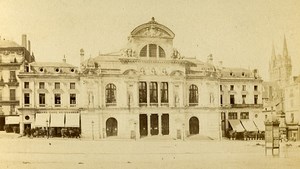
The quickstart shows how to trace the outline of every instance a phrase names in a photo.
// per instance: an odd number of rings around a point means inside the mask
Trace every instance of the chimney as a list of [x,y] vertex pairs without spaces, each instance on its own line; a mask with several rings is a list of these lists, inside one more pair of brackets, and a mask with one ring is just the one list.
[[223,66],[223,61],[219,61],[219,67],[222,68]]
[[24,34],[22,36],[22,46],[26,48],[27,50],[27,36],[28,35]]
[[257,68],[256,70],[255,68],[253,71],[254,78],[257,79],[259,77],[258,72]]
[[84,60],[84,49],[80,49],[80,64],[82,64]]
[[31,52],[31,43],[29,39],[28,41],[28,50],[30,54]]
[[212,64],[213,64],[213,58],[212,54],[211,54],[207,56],[207,63]]

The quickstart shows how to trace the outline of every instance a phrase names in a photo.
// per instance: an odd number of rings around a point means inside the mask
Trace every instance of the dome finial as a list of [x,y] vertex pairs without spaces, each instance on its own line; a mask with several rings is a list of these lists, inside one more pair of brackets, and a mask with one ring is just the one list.
[[153,17],[150,19],[153,21],[155,21],[155,18]]

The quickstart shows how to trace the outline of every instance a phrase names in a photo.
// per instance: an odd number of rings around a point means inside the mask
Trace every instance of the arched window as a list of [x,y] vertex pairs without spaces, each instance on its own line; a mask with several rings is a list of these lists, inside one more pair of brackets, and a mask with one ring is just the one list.
[[116,86],[114,84],[110,83],[111,84],[107,84],[106,87],[106,106],[115,106],[116,104]]
[[166,82],[162,82],[161,85],[161,103],[168,103],[168,83]]
[[151,58],[157,58],[157,57],[161,58],[165,58],[166,56],[164,49],[162,47],[155,44],[150,44],[146,45],[141,49],[140,53],[140,57],[147,57],[147,56]]
[[159,46],[159,57],[161,58],[165,58],[166,57],[165,52],[162,48],[162,47]]
[[158,93],[157,82],[151,82],[150,85],[150,104],[153,103],[158,103]]
[[146,105],[147,103],[147,83],[145,82],[139,82],[139,104],[142,105]]
[[149,44],[149,57],[154,58],[158,57],[157,56],[157,45],[153,44]]
[[189,90],[189,104],[190,106],[194,106],[198,105],[198,87],[195,85],[190,85]]
[[147,55],[147,46],[148,45],[144,46],[140,52],[140,57],[146,57]]

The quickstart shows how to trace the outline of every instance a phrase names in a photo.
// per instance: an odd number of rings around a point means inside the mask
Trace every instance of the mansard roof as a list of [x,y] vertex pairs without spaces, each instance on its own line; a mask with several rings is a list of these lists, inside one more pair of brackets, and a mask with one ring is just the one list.
[[251,70],[242,68],[226,67],[224,67],[220,69],[222,77],[225,78],[253,78],[254,76],[254,75]]
[[148,37],[155,37],[168,38],[172,38],[172,40],[175,36],[175,34],[167,27],[155,21],[154,17],[152,17],[152,20],[148,22],[138,26],[131,32],[131,36]]
[[16,43],[16,42],[8,40],[1,40],[0,38],[0,48],[4,48],[15,47],[22,47]]
[[31,66],[36,67],[54,67],[67,68],[71,68],[76,67],[76,66],[63,62],[35,62],[31,63]]

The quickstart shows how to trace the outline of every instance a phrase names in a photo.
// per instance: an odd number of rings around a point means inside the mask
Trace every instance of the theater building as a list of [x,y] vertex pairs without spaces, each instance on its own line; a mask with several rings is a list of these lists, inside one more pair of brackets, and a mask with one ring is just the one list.
[[[207,61],[201,61],[195,58],[185,57],[172,45],[175,35],[169,28],[157,22],[152,17],[152,20],[133,29],[128,38],[128,42],[125,48],[113,53],[103,54],[85,59],[84,49],[80,49],[80,71],[66,63],[49,64],[31,63],[31,73],[24,73],[19,76],[22,80],[22,92],[24,100],[22,100],[22,124],[25,124],[24,118],[28,115],[33,119],[31,127],[56,124],[52,127],[66,127],[69,113],[79,118],[79,124],[75,117],[71,121],[76,121],[81,130],[82,137],[98,139],[109,138],[145,138],[158,136],[173,139],[180,139],[195,135],[200,135],[212,139],[221,139],[223,131],[230,127],[228,119],[235,115],[236,119],[245,118],[252,120],[261,110],[261,80],[257,73],[249,70],[238,70],[214,66],[212,54],[208,56]],[[44,107],[39,106],[41,96],[45,96]],[[76,94],[76,107],[71,102],[73,94]],[[57,94],[60,94],[61,104],[57,105]],[[44,89],[39,89],[39,85],[43,81],[45,85]],[[235,102],[230,102],[231,95],[235,95]],[[70,89],[71,83],[75,84],[75,89]],[[25,102],[29,92],[30,102]],[[56,89],[56,83],[60,83],[60,88]],[[230,90],[231,85],[235,85],[234,90]],[[24,88],[29,82],[29,89]],[[60,119],[60,123],[53,121]],[[38,120],[41,115],[43,120]],[[230,114],[235,111],[236,115]],[[232,71],[236,75],[231,75]],[[247,95],[245,99],[243,95]]]

